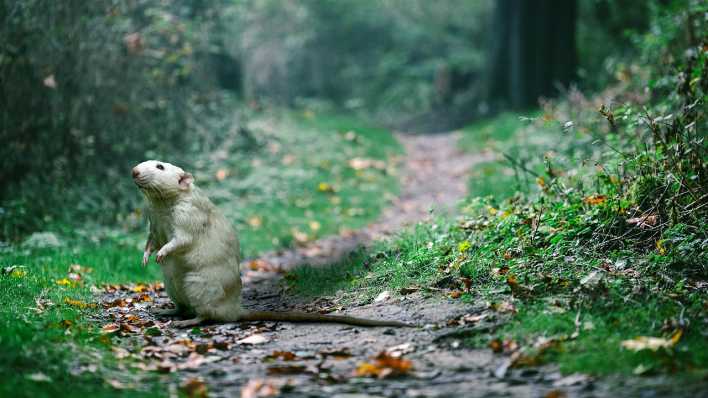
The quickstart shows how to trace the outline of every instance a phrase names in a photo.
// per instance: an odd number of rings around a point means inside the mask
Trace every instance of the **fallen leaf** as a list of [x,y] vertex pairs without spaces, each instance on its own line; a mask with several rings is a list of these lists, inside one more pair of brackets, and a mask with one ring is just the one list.
[[43,82],[44,86],[52,89],[56,89],[57,85],[57,83],[54,75],[52,74],[44,78]]
[[374,300],[374,302],[382,302],[389,299],[390,298],[390,294],[388,291],[384,291],[379,294],[378,294]]
[[633,339],[621,341],[621,346],[624,348],[635,352],[645,350],[657,351],[660,349],[671,349],[678,343],[683,333],[681,329],[679,329],[669,338],[663,338],[647,336],[639,336]]
[[455,290],[451,292],[449,296],[453,299],[457,299],[461,297],[462,294],[463,293],[458,290]]
[[489,346],[492,351],[496,353],[501,353],[503,350],[503,345],[501,340],[497,338],[498,339],[494,339],[489,342]]
[[114,323],[110,323],[105,325],[101,328],[101,333],[107,334],[112,333],[114,333],[120,330],[120,326],[118,324]]
[[376,377],[380,379],[391,377],[406,375],[414,366],[410,360],[390,356],[386,352],[382,352],[373,358],[373,362],[368,362],[362,363],[356,368],[355,375],[358,377]]
[[89,308],[93,308],[97,307],[97,303],[87,303],[80,300],[71,299],[67,297],[64,298],[64,303],[81,309]]
[[257,379],[251,380],[242,388],[241,393],[241,398],[252,398],[269,397],[278,395],[280,392],[278,388],[268,381]]
[[564,391],[556,389],[549,391],[548,393],[544,395],[544,398],[563,398],[567,397],[567,395]]
[[381,160],[370,159],[364,158],[354,158],[349,161],[349,165],[352,169],[357,170],[362,170],[366,169],[371,168],[382,170],[386,168],[386,163]]
[[308,223],[309,228],[314,232],[318,231],[321,227],[321,225],[318,221],[314,221],[314,220]]
[[409,342],[410,343],[405,343],[391,347],[390,347],[385,350],[386,354],[387,354],[393,358],[399,358],[407,354],[414,352],[416,348],[415,345]]
[[206,385],[204,381],[199,378],[191,378],[186,381],[180,386],[180,390],[186,394],[190,398],[206,398],[208,395],[208,390]]
[[17,278],[21,278],[25,276],[26,276],[27,272],[25,269],[27,267],[23,266],[13,265],[14,266],[4,267],[2,269],[2,274],[12,276],[10,277]]
[[657,240],[656,243],[656,248],[660,255],[665,255],[667,252],[666,246],[664,244],[664,240]]
[[590,380],[589,376],[579,373],[575,373],[564,377],[553,382],[553,387],[565,387],[572,386],[577,384],[584,383]]
[[342,359],[346,359],[352,356],[351,352],[347,349],[343,349],[335,349],[324,351],[320,351],[319,353],[323,358],[332,357],[335,359],[341,360]]
[[302,244],[307,243],[310,239],[308,234],[296,228],[291,228],[291,233],[293,237],[296,242]]
[[517,311],[514,305],[511,301],[503,301],[505,302],[497,303],[493,303],[491,306],[492,309],[500,313],[516,313]]
[[255,334],[245,338],[237,341],[238,344],[254,345],[267,343],[269,340],[267,337],[261,334]]
[[264,358],[264,360],[269,360],[280,359],[284,361],[292,361],[296,359],[297,358],[296,354],[293,353],[289,351],[274,351],[269,355]]
[[129,387],[120,381],[113,379],[108,379],[110,380],[106,380],[106,383],[112,387],[116,389],[125,389]]
[[606,195],[592,195],[583,199],[583,202],[589,205],[599,205],[604,203],[608,200]]
[[335,191],[334,187],[330,184],[326,182],[320,182],[318,185],[317,190],[320,192],[331,193],[335,192]]
[[262,225],[262,218],[258,216],[252,216],[254,217],[250,217],[247,221],[250,226],[255,229],[257,229],[261,227]]

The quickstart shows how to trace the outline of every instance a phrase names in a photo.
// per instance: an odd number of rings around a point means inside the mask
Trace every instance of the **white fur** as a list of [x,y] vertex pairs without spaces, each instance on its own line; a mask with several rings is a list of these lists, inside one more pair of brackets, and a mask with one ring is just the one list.
[[[180,310],[194,313],[198,318],[222,321],[236,321],[242,311],[240,299],[241,287],[239,268],[239,243],[233,227],[202,192],[194,184],[191,175],[178,167],[164,162],[151,160],[138,164],[134,170],[138,173],[134,179],[148,201],[149,235],[144,256],[144,264],[154,249],[158,249],[157,260],[161,265],[164,276],[167,293]],[[165,170],[158,169],[160,164]]]
[[338,322],[366,326],[411,326],[402,322],[364,319],[346,316],[337,316],[291,311],[285,312],[247,311],[241,307],[241,282],[239,268],[239,243],[234,229],[225,217],[194,184],[192,175],[178,167],[161,161],[151,160],[139,164],[133,170],[133,179],[148,200],[149,234],[143,257],[143,265],[146,265],[154,249],[158,249],[156,261],[161,264],[167,293],[177,306],[177,313],[193,312],[195,318],[173,323],[178,326],[193,326],[204,320],[228,321],[251,320]]

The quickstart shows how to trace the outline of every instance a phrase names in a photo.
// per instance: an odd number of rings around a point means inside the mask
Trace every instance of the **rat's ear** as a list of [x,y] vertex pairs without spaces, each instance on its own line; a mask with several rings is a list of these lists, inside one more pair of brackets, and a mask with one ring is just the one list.
[[179,185],[181,189],[185,190],[189,189],[190,185],[194,182],[194,178],[192,174],[187,172],[184,172],[180,177],[179,181]]

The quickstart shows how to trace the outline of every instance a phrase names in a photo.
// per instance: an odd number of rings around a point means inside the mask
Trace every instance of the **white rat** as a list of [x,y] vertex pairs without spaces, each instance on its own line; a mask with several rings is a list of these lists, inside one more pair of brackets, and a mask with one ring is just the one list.
[[360,318],[291,311],[286,312],[252,311],[244,309],[241,304],[241,284],[239,264],[239,242],[234,228],[204,193],[194,185],[194,177],[177,166],[162,161],[150,160],[136,165],[132,171],[134,181],[148,201],[149,232],[142,263],[146,266],[153,250],[157,249],[156,261],[160,264],[164,275],[166,292],[176,305],[176,310],[161,313],[170,315],[191,314],[194,318],[173,322],[178,327],[194,326],[206,320],[223,321],[266,321],[335,322],[363,326],[411,326],[403,322]]

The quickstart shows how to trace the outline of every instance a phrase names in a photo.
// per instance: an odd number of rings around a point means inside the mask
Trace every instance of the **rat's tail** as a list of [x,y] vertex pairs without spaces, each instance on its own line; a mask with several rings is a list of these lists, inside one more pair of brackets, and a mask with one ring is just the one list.
[[239,316],[239,321],[273,321],[296,322],[315,322],[338,323],[360,326],[382,326],[405,327],[412,327],[415,325],[397,321],[381,320],[377,320],[353,317],[344,315],[328,315],[316,313],[310,313],[298,311],[277,312],[271,311],[247,311]]

